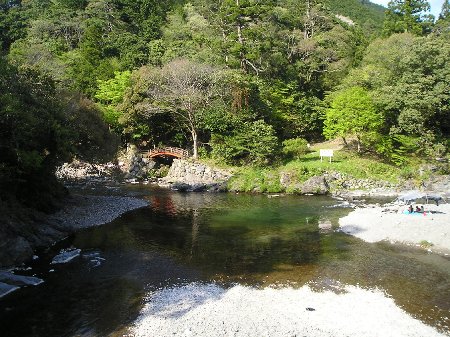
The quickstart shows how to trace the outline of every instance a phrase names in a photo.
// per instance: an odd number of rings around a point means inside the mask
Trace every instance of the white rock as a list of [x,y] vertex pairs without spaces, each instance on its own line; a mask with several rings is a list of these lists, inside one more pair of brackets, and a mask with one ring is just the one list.
[[67,263],[69,262],[80,255],[81,251],[81,249],[62,249],[59,254],[54,257],[51,263],[52,264],[58,264]]
[[19,289],[19,287],[8,284],[1,282],[0,283],[0,298],[1,298],[12,292],[13,292]]
[[36,277],[19,275],[14,274],[7,272],[0,272],[0,281],[20,286],[25,285],[38,285],[44,282],[43,280]]

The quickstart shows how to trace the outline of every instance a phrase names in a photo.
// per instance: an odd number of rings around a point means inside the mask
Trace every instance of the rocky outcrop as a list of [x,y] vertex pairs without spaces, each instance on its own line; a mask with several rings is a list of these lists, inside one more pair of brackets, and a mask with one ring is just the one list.
[[280,184],[286,191],[294,193],[299,193],[301,190],[301,184],[298,179],[298,174],[294,172],[281,172],[280,175]]
[[158,170],[167,172],[167,168],[161,168],[156,162],[152,160],[147,158],[143,158],[137,147],[133,145],[129,145],[125,151],[118,157],[118,165],[123,174],[125,179],[130,180],[144,180],[153,176],[158,177],[162,173]]
[[69,181],[104,180],[108,179],[119,171],[120,171],[119,167],[115,164],[111,163],[103,164],[94,164],[78,160],[75,160],[70,163],[65,163],[57,169],[56,173],[56,177],[60,180]]
[[184,191],[226,191],[226,183],[232,174],[224,170],[215,169],[203,164],[187,160],[179,159],[175,159],[166,177],[162,179],[163,183],[169,184],[172,189]]
[[343,173],[337,172],[325,173],[325,179],[329,182],[331,190],[359,190],[357,189],[365,190],[369,190],[380,189],[389,190],[397,188],[397,185],[386,181],[369,179],[358,179],[350,176]]
[[342,173],[336,172],[328,172],[322,175],[314,176],[302,183],[299,176],[296,172],[280,172],[280,185],[287,191],[285,192],[300,194],[315,194],[319,195],[332,193],[333,194],[340,194],[342,195],[359,191],[360,196],[367,195],[389,195],[395,192],[398,187],[396,184],[384,181],[368,179],[358,179]]
[[153,176],[157,177],[161,176],[168,171],[168,166],[159,165],[155,162],[149,159],[142,157],[135,146],[131,146],[117,158],[116,162],[111,162],[103,164],[96,164],[74,159],[71,163],[65,163],[56,170],[56,175],[59,180],[72,182],[87,183],[100,183],[112,180],[144,180]]
[[12,233],[8,235],[0,233],[0,237],[2,238],[2,242],[0,244],[0,251],[2,254],[0,261],[0,266],[8,266],[23,262],[29,259],[33,254],[33,249],[28,241],[24,237],[20,236],[16,236]]
[[156,162],[143,157],[138,154],[131,158],[130,165],[129,163],[129,168],[125,174],[125,179],[136,179],[140,180],[148,178],[149,174],[156,166]]
[[308,194],[321,195],[328,194],[330,190],[329,185],[324,175],[314,176],[302,183],[299,180],[298,174],[295,172],[280,172],[280,184],[288,193],[303,194]]
[[329,191],[329,186],[324,176],[313,176],[306,181],[302,184],[300,189],[302,194],[310,194],[323,195],[328,193]]

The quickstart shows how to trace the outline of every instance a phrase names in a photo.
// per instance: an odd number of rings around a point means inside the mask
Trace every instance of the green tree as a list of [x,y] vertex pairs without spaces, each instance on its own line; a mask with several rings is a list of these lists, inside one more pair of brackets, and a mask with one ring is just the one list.
[[18,69],[7,64],[2,57],[0,59],[0,195],[9,194],[30,205],[40,208],[48,207],[50,201],[46,198],[54,192],[53,187],[57,185],[53,174],[57,165],[69,157],[71,148],[70,133],[66,126],[67,120],[63,112],[62,105],[57,98],[55,84],[50,78],[31,68],[25,67]]
[[105,57],[103,46],[104,46],[103,34],[104,32],[103,22],[94,18],[93,20],[88,21],[81,41],[78,50],[72,54],[71,53],[72,58],[70,62],[70,76],[74,81],[74,88],[92,97],[94,96],[97,90],[97,80],[105,80],[112,77],[115,66],[109,59]]
[[197,159],[198,153],[199,132],[201,128],[201,123],[202,115],[206,113],[216,97],[220,95],[220,86],[217,85],[220,78],[220,70],[205,64],[201,64],[183,59],[179,59],[171,62],[161,68],[156,68],[144,67],[139,70],[140,81],[137,83],[140,87],[133,90],[140,92],[141,98],[138,108],[143,115],[151,116],[157,114],[166,114],[185,130],[189,135],[192,142],[193,150],[193,157]]
[[425,0],[393,0],[388,3],[388,9],[386,12],[386,17],[383,30],[384,35],[388,36],[394,33],[410,33],[418,35],[422,35],[430,31],[430,27],[434,19],[434,17],[423,14],[430,11],[430,4]]
[[267,165],[273,158],[278,145],[278,140],[272,126],[261,120],[251,122],[245,122],[235,128],[231,134],[213,134],[211,140],[212,152],[212,156],[231,164],[240,164]]
[[103,112],[103,117],[105,121],[119,133],[122,131],[119,119],[122,114],[118,107],[123,101],[126,90],[131,86],[131,71],[124,71],[122,72],[115,72],[115,77],[108,80],[98,80],[98,89],[95,95],[95,97],[98,101]]
[[442,6],[441,11],[439,15],[439,19],[444,20],[449,19],[450,17],[450,1],[448,0],[444,0],[444,2]]
[[21,7],[21,2],[16,0],[17,1],[3,1],[0,5],[0,50],[4,53],[8,51],[11,44],[15,41],[21,38],[25,37],[26,33],[27,23],[29,16],[27,12]]
[[361,152],[361,144],[373,139],[383,122],[383,117],[376,109],[371,98],[366,90],[360,87],[351,87],[335,94],[331,102],[330,107],[326,111],[326,118],[324,124],[324,134],[328,140],[335,137],[342,137],[345,141],[345,137],[351,136],[355,136],[357,141],[358,151]]
[[[387,137],[402,136],[412,137],[419,146],[415,148],[406,146],[405,149],[418,150],[417,154],[433,155],[435,145],[439,143],[444,144],[450,133],[450,111],[448,105],[450,97],[447,89],[450,82],[450,70],[447,65],[450,61],[450,44],[444,34],[419,37],[408,34],[395,34],[386,39],[377,39],[369,46],[361,67],[351,72],[344,82],[344,88],[359,85],[370,91],[377,109],[383,113],[384,123],[381,132]],[[397,137],[397,139],[407,139],[404,137]]]
[[444,34],[448,36],[450,35],[450,1],[448,0],[444,0],[438,19],[434,27],[433,26],[433,31],[439,34]]

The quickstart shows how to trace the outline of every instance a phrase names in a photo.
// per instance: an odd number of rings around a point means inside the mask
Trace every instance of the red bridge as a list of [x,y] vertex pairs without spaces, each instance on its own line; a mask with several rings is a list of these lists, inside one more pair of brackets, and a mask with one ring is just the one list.
[[148,158],[152,158],[160,156],[170,156],[178,158],[185,158],[189,157],[189,151],[181,148],[173,147],[162,147],[160,148],[156,148],[146,151],[141,152],[142,156]]

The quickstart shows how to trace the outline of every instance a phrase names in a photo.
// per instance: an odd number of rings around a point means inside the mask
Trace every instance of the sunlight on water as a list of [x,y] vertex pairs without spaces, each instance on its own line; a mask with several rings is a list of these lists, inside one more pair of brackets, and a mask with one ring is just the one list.
[[[450,329],[449,315],[450,309],[450,262],[448,258],[387,244],[368,244],[338,231],[338,219],[348,213],[351,209],[336,206],[338,201],[325,197],[278,196],[234,194],[179,193],[135,185],[123,193],[145,197],[150,203],[149,207],[130,212],[108,225],[84,230],[57,246],[33,265],[33,272],[46,281],[40,288],[28,288],[1,301],[0,323],[9,336],[106,335],[114,331],[120,331],[138,316],[143,304],[142,299],[148,291],[189,282],[218,282],[225,285],[234,283],[259,287],[288,285],[298,289],[307,284],[319,291],[339,292],[342,284],[370,289],[382,289],[405,311],[425,322],[446,331]],[[56,267],[54,273],[49,273],[49,263],[54,252],[70,246],[81,249],[81,257],[70,264]]]

